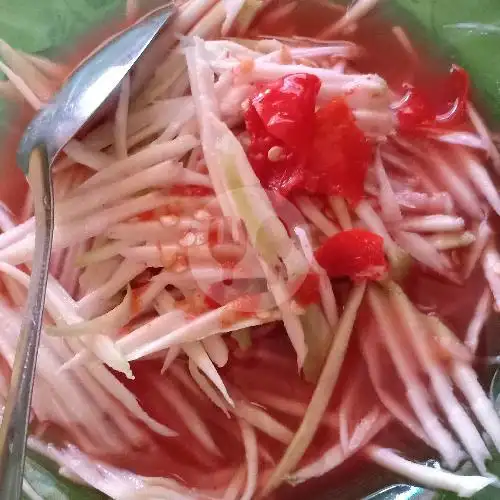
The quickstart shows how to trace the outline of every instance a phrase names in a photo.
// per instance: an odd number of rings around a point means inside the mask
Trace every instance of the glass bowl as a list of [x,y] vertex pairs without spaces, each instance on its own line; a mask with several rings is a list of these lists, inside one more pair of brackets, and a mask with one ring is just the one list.
[[[492,127],[500,120],[500,21],[500,2],[496,0],[483,0],[476,2],[464,0],[392,0],[379,5],[380,14],[403,26],[411,35],[448,59],[454,60],[467,69],[471,76],[475,100]],[[124,9],[125,0],[46,0],[39,2],[32,0],[0,0],[0,38],[17,48],[34,53],[49,53],[72,46],[72,42],[102,23],[111,16]],[[375,468],[363,468],[363,473],[333,491],[322,494],[317,500],[417,500],[431,499],[450,500],[457,497],[448,494],[430,492],[418,487],[405,484],[399,479]],[[105,499],[104,495],[78,485],[58,475],[56,467],[45,458],[30,452],[27,460],[25,476],[28,484],[39,497],[78,500]],[[490,385],[490,395],[496,402],[500,398],[500,374],[488,369],[483,378],[484,382]],[[495,339],[493,328],[489,328],[485,335],[489,352],[499,353],[500,347]],[[500,498],[499,490],[486,489],[476,496],[477,500]],[[0,99],[0,130],[6,126],[5,113]],[[0,170],[0,176],[10,176],[5,171]],[[470,466],[466,463],[462,471],[466,473]],[[431,460],[429,465],[439,467],[438,463]]]

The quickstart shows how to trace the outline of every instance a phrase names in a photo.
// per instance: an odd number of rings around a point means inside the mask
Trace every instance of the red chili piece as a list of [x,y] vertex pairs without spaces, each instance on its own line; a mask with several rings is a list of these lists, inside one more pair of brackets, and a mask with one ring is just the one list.
[[291,74],[260,87],[257,94],[252,98],[245,114],[246,127],[251,137],[251,143],[247,152],[251,164],[264,187],[275,190],[286,196],[304,180],[304,171],[310,150],[314,126],[316,97],[321,84],[320,80],[315,76],[306,74]]
[[331,237],[314,253],[318,262],[326,271],[331,278],[348,277],[355,281],[360,281],[365,279],[378,280],[384,277],[388,269],[388,265],[384,255],[383,238],[369,231],[357,229],[341,232]]

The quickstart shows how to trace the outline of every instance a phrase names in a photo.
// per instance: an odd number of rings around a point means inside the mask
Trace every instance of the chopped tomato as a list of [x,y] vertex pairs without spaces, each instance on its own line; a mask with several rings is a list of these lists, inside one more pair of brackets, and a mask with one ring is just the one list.
[[357,204],[363,195],[364,179],[373,155],[372,147],[361,130],[357,126],[353,115],[343,98],[335,99],[315,113],[316,99],[320,86],[320,80],[311,75],[293,74],[267,84],[251,100],[245,115],[246,127],[251,139],[247,154],[254,170],[264,187],[278,192],[285,197],[302,192],[323,195],[342,195],[353,204]]
[[173,196],[177,196],[198,197],[210,196],[214,194],[214,192],[212,188],[206,186],[192,185],[173,185],[169,190],[169,194]]
[[307,160],[312,140],[316,99],[321,83],[316,76],[305,74],[292,74],[260,86],[256,95],[251,99],[245,115],[246,128],[252,139],[247,152],[252,165],[263,186],[287,195],[303,180],[305,164]]
[[466,114],[466,107],[469,91],[469,78],[467,72],[457,65],[453,65],[444,83],[431,89],[415,86],[407,83],[403,85],[404,95],[396,110],[400,129],[404,131],[416,131],[420,127],[456,126],[464,122]]
[[311,140],[312,128],[316,99],[321,83],[317,76],[306,74],[292,74],[266,84],[262,87],[260,92],[252,99],[251,106],[255,111],[268,134],[279,140],[290,150],[302,150],[308,147]]
[[303,185],[303,189],[312,194],[339,195],[347,199],[352,205],[356,205],[362,198],[364,191],[365,176],[373,157],[373,148],[361,130],[357,126],[352,112],[343,98],[337,98],[317,111],[312,148],[306,176]]
[[343,231],[331,237],[314,253],[318,262],[326,271],[331,278],[348,277],[355,281],[368,280],[378,280],[384,277],[388,269],[388,265],[384,254],[383,239],[372,232],[360,229]]
[[318,304],[321,300],[319,289],[319,276],[315,273],[308,273],[305,278],[306,279],[301,278],[301,282],[294,295],[294,299],[302,306],[307,306],[313,304]]

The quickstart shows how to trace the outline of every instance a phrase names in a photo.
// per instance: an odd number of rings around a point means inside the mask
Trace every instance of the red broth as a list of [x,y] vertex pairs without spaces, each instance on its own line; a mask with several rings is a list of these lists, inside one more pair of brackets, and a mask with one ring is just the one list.
[[[175,366],[171,376],[159,378],[160,363],[156,361],[139,361],[132,365],[137,380],[129,381],[119,376],[120,380],[136,394],[141,405],[154,418],[178,431],[181,437],[165,439],[150,434],[150,444],[147,448],[135,450],[124,456],[104,456],[94,453],[96,457],[147,476],[179,476],[186,484],[205,489],[221,487],[230,479],[229,469],[242,461],[243,447],[238,443],[238,427],[233,419],[227,419],[207,400],[202,401],[197,393],[176,375]],[[256,340],[249,351],[243,352],[232,344],[231,362],[220,373],[233,391],[242,391],[258,403],[261,393],[275,394],[306,405],[313,391],[313,385],[305,381],[297,372],[294,352],[280,327]],[[445,72],[440,70],[438,64],[430,64],[426,54],[420,56],[421,64],[415,64],[392,31],[392,26],[375,16],[370,16],[360,22],[355,33],[347,37],[362,46],[366,52],[356,65],[360,71],[378,73],[395,87],[410,79],[421,81],[430,86],[439,82]],[[461,335],[469,321],[475,304],[485,285],[483,276],[475,275],[461,286],[450,284],[414,268],[404,288],[421,310],[438,311],[441,317]],[[325,3],[298,2],[296,10],[278,20],[269,20],[269,11],[262,12],[251,29],[253,36],[274,35],[289,36],[296,35],[313,37],[339,17],[339,10]],[[358,474],[363,474],[361,458],[355,458],[325,477],[296,488],[283,487],[275,497],[285,500],[311,498],[339,482],[344,484]],[[216,458],[193,439],[182,419],[176,414],[172,400],[179,393],[200,410],[220,452],[220,457]],[[4,149],[10,157],[8,170],[2,173],[10,179],[0,187],[0,198],[17,212],[27,189],[21,175],[14,167],[13,146],[31,113],[27,110],[21,121],[11,129],[8,146]],[[353,339],[339,384],[329,410],[331,414],[334,410],[336,400],[349,384],[360,362],[356,339]],[[278,461],[285,447],[271,439],[258,435],[262,449],[261,462]],[[331,445],[332,429],[323,424],[307,456],[315,454]],[[277,417],[293,431],[299,426],[300,418],[287,416],[278,411],[268,408],[269,412]],[[168,398],[161,396],[156,385],[160,381],[168,386]],[[82,52],[74,52],[79,56],[71,60],[80,59]],[[367,392],[373,392],[367,381]]]

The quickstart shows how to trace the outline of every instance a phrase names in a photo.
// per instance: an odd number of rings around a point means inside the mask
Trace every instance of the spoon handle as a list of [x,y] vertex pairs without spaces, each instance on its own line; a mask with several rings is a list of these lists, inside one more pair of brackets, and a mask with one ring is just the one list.
[[43,315],[54,224],[54,215],[52,182],[49,162],[45,146],[39,145],[33,149],[30,155],[28,179],[33,193],[36,225],[34,258],[28,292],[27,305],[20,332],[7,400],[0,430],[0,500],[18,500],[21,496],[28,425],[38,349],[40,338]]

